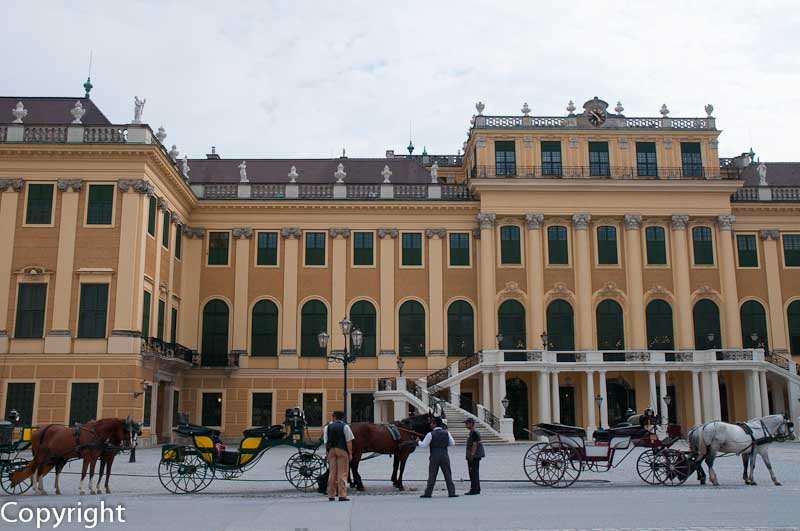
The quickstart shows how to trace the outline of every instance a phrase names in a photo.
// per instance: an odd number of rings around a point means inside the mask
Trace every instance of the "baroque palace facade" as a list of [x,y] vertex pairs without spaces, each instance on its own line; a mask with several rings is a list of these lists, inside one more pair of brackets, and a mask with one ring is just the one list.
[[[748,155],[721,160],[712,106],[703,118],[673,118],[665,105],[659,117],[631,118],[596,97],[560,116],[533,117],[527,104],[516,116],[488,116],[479,102],[462,155],[386,154],[385,158],[231,160],[213,152],[202,159],[181,158],[175,146],[168,150],[164,131],[141,123],[141,101],[132,124],[111,123],[86,94],[84,98],[0,98],[0,325],[0,408],[16,408],[34,426],[127,415],[143,420],[150,441],[168,440],[179,416],[219,428],[231,439],[247,427],[280,422],[285,408],[303,407],[311,426],[319,426],[347,399],[351,420],[388,421],[436,405],[451,417],[474,413],[488,433],[505,439],[526,438],[531,424],[546,420],[594,428],[615,424],[649,406],[684,428],[708,419],[742,420],[775,411],[797,417],[800,407],[800,227],[800,163],[755,164]],[[349,367],[346,398],[341,365],[327,357],[354,347],[338,329],[344,315],[362,332],[363,342]],[[323,330],[330,336],[324,349],[318,338]]]

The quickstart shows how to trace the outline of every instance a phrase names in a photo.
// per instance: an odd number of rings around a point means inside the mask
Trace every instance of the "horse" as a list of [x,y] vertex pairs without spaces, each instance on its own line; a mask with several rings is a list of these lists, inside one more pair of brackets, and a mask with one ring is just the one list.
[[[138,443],[138,437],[142,435],[140,425],[128,417],[126,420],[126,438],[122,440],[110,439],[102,449],[90,448],[83,452],[83,464],[81,484],[86,474],[87,462],[91,468],[89,488],[91,493],[103,494],[103,489],[99,486],[105,471],[105,494],[111,494],[109,483],[111,474],[111,469],[116,455],[124,449],[132,449],[136,447]],[[99,458],[100,464],[96,486],[93,492],[91,488],[91,481],[95,465]]]
[[768,454],[768,444],[775,442],[794,439],[793,423],[782,415],[770,415],[734,425],[719,421],[715,421],[693,427],[688,434],[690,449],[695,459],[698,477],[701,483],[705,485],[706,475],[702,468],[702,462],[705,461],[709,470],[709,476],[713,485],[719,486],[716,473],[713,469],[713,464],[718,452],[741,454],[743,463],[743,479],[747,485],[756,485],[753,478],[756,456],[760,454],[768,469],[773,483],[777,486],[781,485],[774,474]]
[[[140,432],[137,424],[128,417],[127,419],[108,419],[94,420],[82,425],[77,425],[73,428],[55,424],[47,425],[33,434],[31,444],[33,458],[26,467],[12,473],[11,484],[13,486],[28,478],[33,477],[34,490],[41,495],[47,494],[42,484],[43,477],[56,467],[55,492],[60,495],[60,475],[65,465],[72,459],[84,458],[83,471],[80,483],[80,494],[84,494],[83,485],[87,467],[90,463],[94,451],[105,450],[134,442]],[[90,493],[96,493],[91,487],[94,473],[94,464],[92,463],[90,478]]]

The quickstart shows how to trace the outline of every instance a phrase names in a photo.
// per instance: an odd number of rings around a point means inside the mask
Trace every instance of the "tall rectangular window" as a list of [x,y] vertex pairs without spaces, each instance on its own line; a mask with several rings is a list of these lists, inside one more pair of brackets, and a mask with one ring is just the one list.
[[495,170],[497,176],[512,176],[516,175],[516,166],[515,143],[514,141],[495,141]]
[[589,142],[589,152],[590,176],[610,176],[610,168],[609,157],[608,142]]
[[326,243],[326,232],[307,232],[305,235],[305,266],[324,266],[326,259],[326,251],[325,247]]
[[229,247],[230,233],[226,231],[227,232],[209,232],[208,265],[228,265],[229,255]]
[[41,283],[20,283],[18,287],[18,296],[16,312],[15,335],[16,338],[43,338],[43,333],[44,319],[45,313],[47,284]]
[[174,389],[173,393],[172,414],[172,418],[171,425],[173,428],[177,427],[180,419],[180,391]]
[[548,244],[548,263],[552,265],[564,265],[568,264],[568,252],[567,227],[563,226],[551,226],[547,228]]
[[374,234],[371,232],[355,232],[353,236],[353,265],[368,266],[374,265]]
[[402,258],[401,262],[403,266],[422,266],[422,233],[402,233]]
[[637,175],[640,176],[655,177],[658,175],[657,170],[656,147],[655,142],[636,142]]
[[739,267],[758,267],[757,246],[756,235],[736,235],[738,261]]
[[77,423],[83,424],[97,417],[98,393],[99,387],[99,383],[72,383],[71,390],[69,418],[68,425],[73,426]]
[[148,213],[148,232],[150,235],[155,237],[155,232],[157,212],[157,201],[154,196],[150,196],[149,200]]
[[165,317],[165,310],[166,304],[164,300],[159,299],[158,303],[157,312],[157,338],[163,341],[164,337]]
[[16,410],[20,416],[20,420],[24,426],[30,426],[32,425],[35,396],[35,383],[15,383],[7,383],[6,394],[6,404],[3,419],[8,418],[11,410]]
[[652,226],[645,229],[647,260],[648,265],[666,265],[667,261],[666,256],[666,249],[665,232],[664,227]]
[[616,228],[612,226],[601,226],[597,228],[598,259],[598,263],[602,265],[614,265],[618,264],[617,239]]
[[151,427],[151,419],[152,397],[152,386],[147,383],[144,387],[144,396],[143,417],[142,426],[147,427]]
[[168,249],[169,248],[170,232],[171,225],[170,222],[170,213],[165,210],[163,214],[162,229],[162,246]]
[[701,153],[701,146],[699,142],[681,142],[681,151],[682,173],[684,177],[703,177],[703,167]]
[[713,251],[712,232],[710,227],[694,227],[692,232],[694,259],[695,265],[713,265]]
[[54,184],[29,184],[27,193],[26,224],[39,224],[48,225],[52,223],[52,213]]
[[784,262],[786,267],[795,267],[800,266],[800,235],[796,234],[785,234],[783,238]]
[[80,307],[78,319],[78,338],[104,338],[106,335],[106,328],[108,297],[108,284],[81,284],[80,297]]
[[89,184],[86,224],[90,225],[108,225],[112,224],[113,216],[113,207],[114,185]]
[[269,266],[273,266],[277,265],[278,249],[278,232],[258,232],[257,243],[257,265]]
[[170,343],[176,343],[177,333],[178,311],[176,308],[172,308],[171,311],[170,335]]
[[469,233],[449,233],[449,248],[450,266],[470,266],[470,237]]
[[201,423],[203,426],[207,426],[222,427],[222,400],[223,402],[222,393],[214,392],[202,393],[201,412]]
[[252,394],[251,426],[272,426],[272,393],[257,393]]
[[150,328],[151,306],[151,295],[148,291],[144,291],[143,298],[142,325],[142,336],[146,338],[150,336]]
[[520,228],[516,226],[504,226],[500,228],[501,250],[501,264],[509,264],[507,265],[521,264]]
[[562,176],[562,166],[561,141],[541,141],[542,176]]
[[174,255],[176,259],[181,259],[182,251],[182,233],[183,229],[182,225],[178,224],[175,229],[176,230],[175,239],[175,244]]
[[310,427],[321,427],[323,423],[322,411],[323,407],[323,395],[320,393],[303,393],[302,405],[306,417],[307,425]]

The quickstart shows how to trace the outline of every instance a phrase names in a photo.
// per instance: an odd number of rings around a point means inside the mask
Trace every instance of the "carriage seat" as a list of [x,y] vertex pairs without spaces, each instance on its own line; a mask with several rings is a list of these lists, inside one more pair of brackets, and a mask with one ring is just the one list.
[[199,425],[189,424],[179,424],[177,428],[174,431],[180,435],[189,437],[198,436],[207,436],[212,438],[215,442],[219,442],[220,432],[221,431]]
[[643,437],[649,433],[647,430],[639,426],[620,426],[612,428],[600,428],[594,431],[593,438],[595,443],[609,443],[614,438],[620,438],[624,437],[639,438]]
[[575,437],[585,439],[586,437],[586,430],[580,427],[551,423],[541,423],[536,425],[534,431],[544,435],[555,434],[570,437]]
[[284,426],[280,424],[275,425],[256,427],[244,430],[242,435],[245,437],[261,437],[269,439],[281,439],[286,437],[286,433],[284,430]]

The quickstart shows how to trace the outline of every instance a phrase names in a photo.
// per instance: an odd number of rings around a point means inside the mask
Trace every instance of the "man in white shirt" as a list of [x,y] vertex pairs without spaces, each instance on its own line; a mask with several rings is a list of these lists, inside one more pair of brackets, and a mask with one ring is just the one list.
[[352,443],[354,436],[350,427],[344,421],[344,413],[336,410],[333,414],[333,421],[324,427],[323,434],[323,441],[326,448],[329,468],[328,487],[328,493],[329,501],[335,501],[337,494],[339,501],[348,501],[346,484],[347,480],[350,460],[352,453]]
[[455,441],[449,432],[443,429],[443,420],[437,416],[431,424],[433,428],[418,445],[423,448],[430,447],[429,470],[427,484],[425,491],[421,498],[431,498],[438,474],[441,468],[446,484],[449,497],[453,498],[458,496],[455,492],[455,487],[453,482],[448,451],[448,447],[455,446]]

